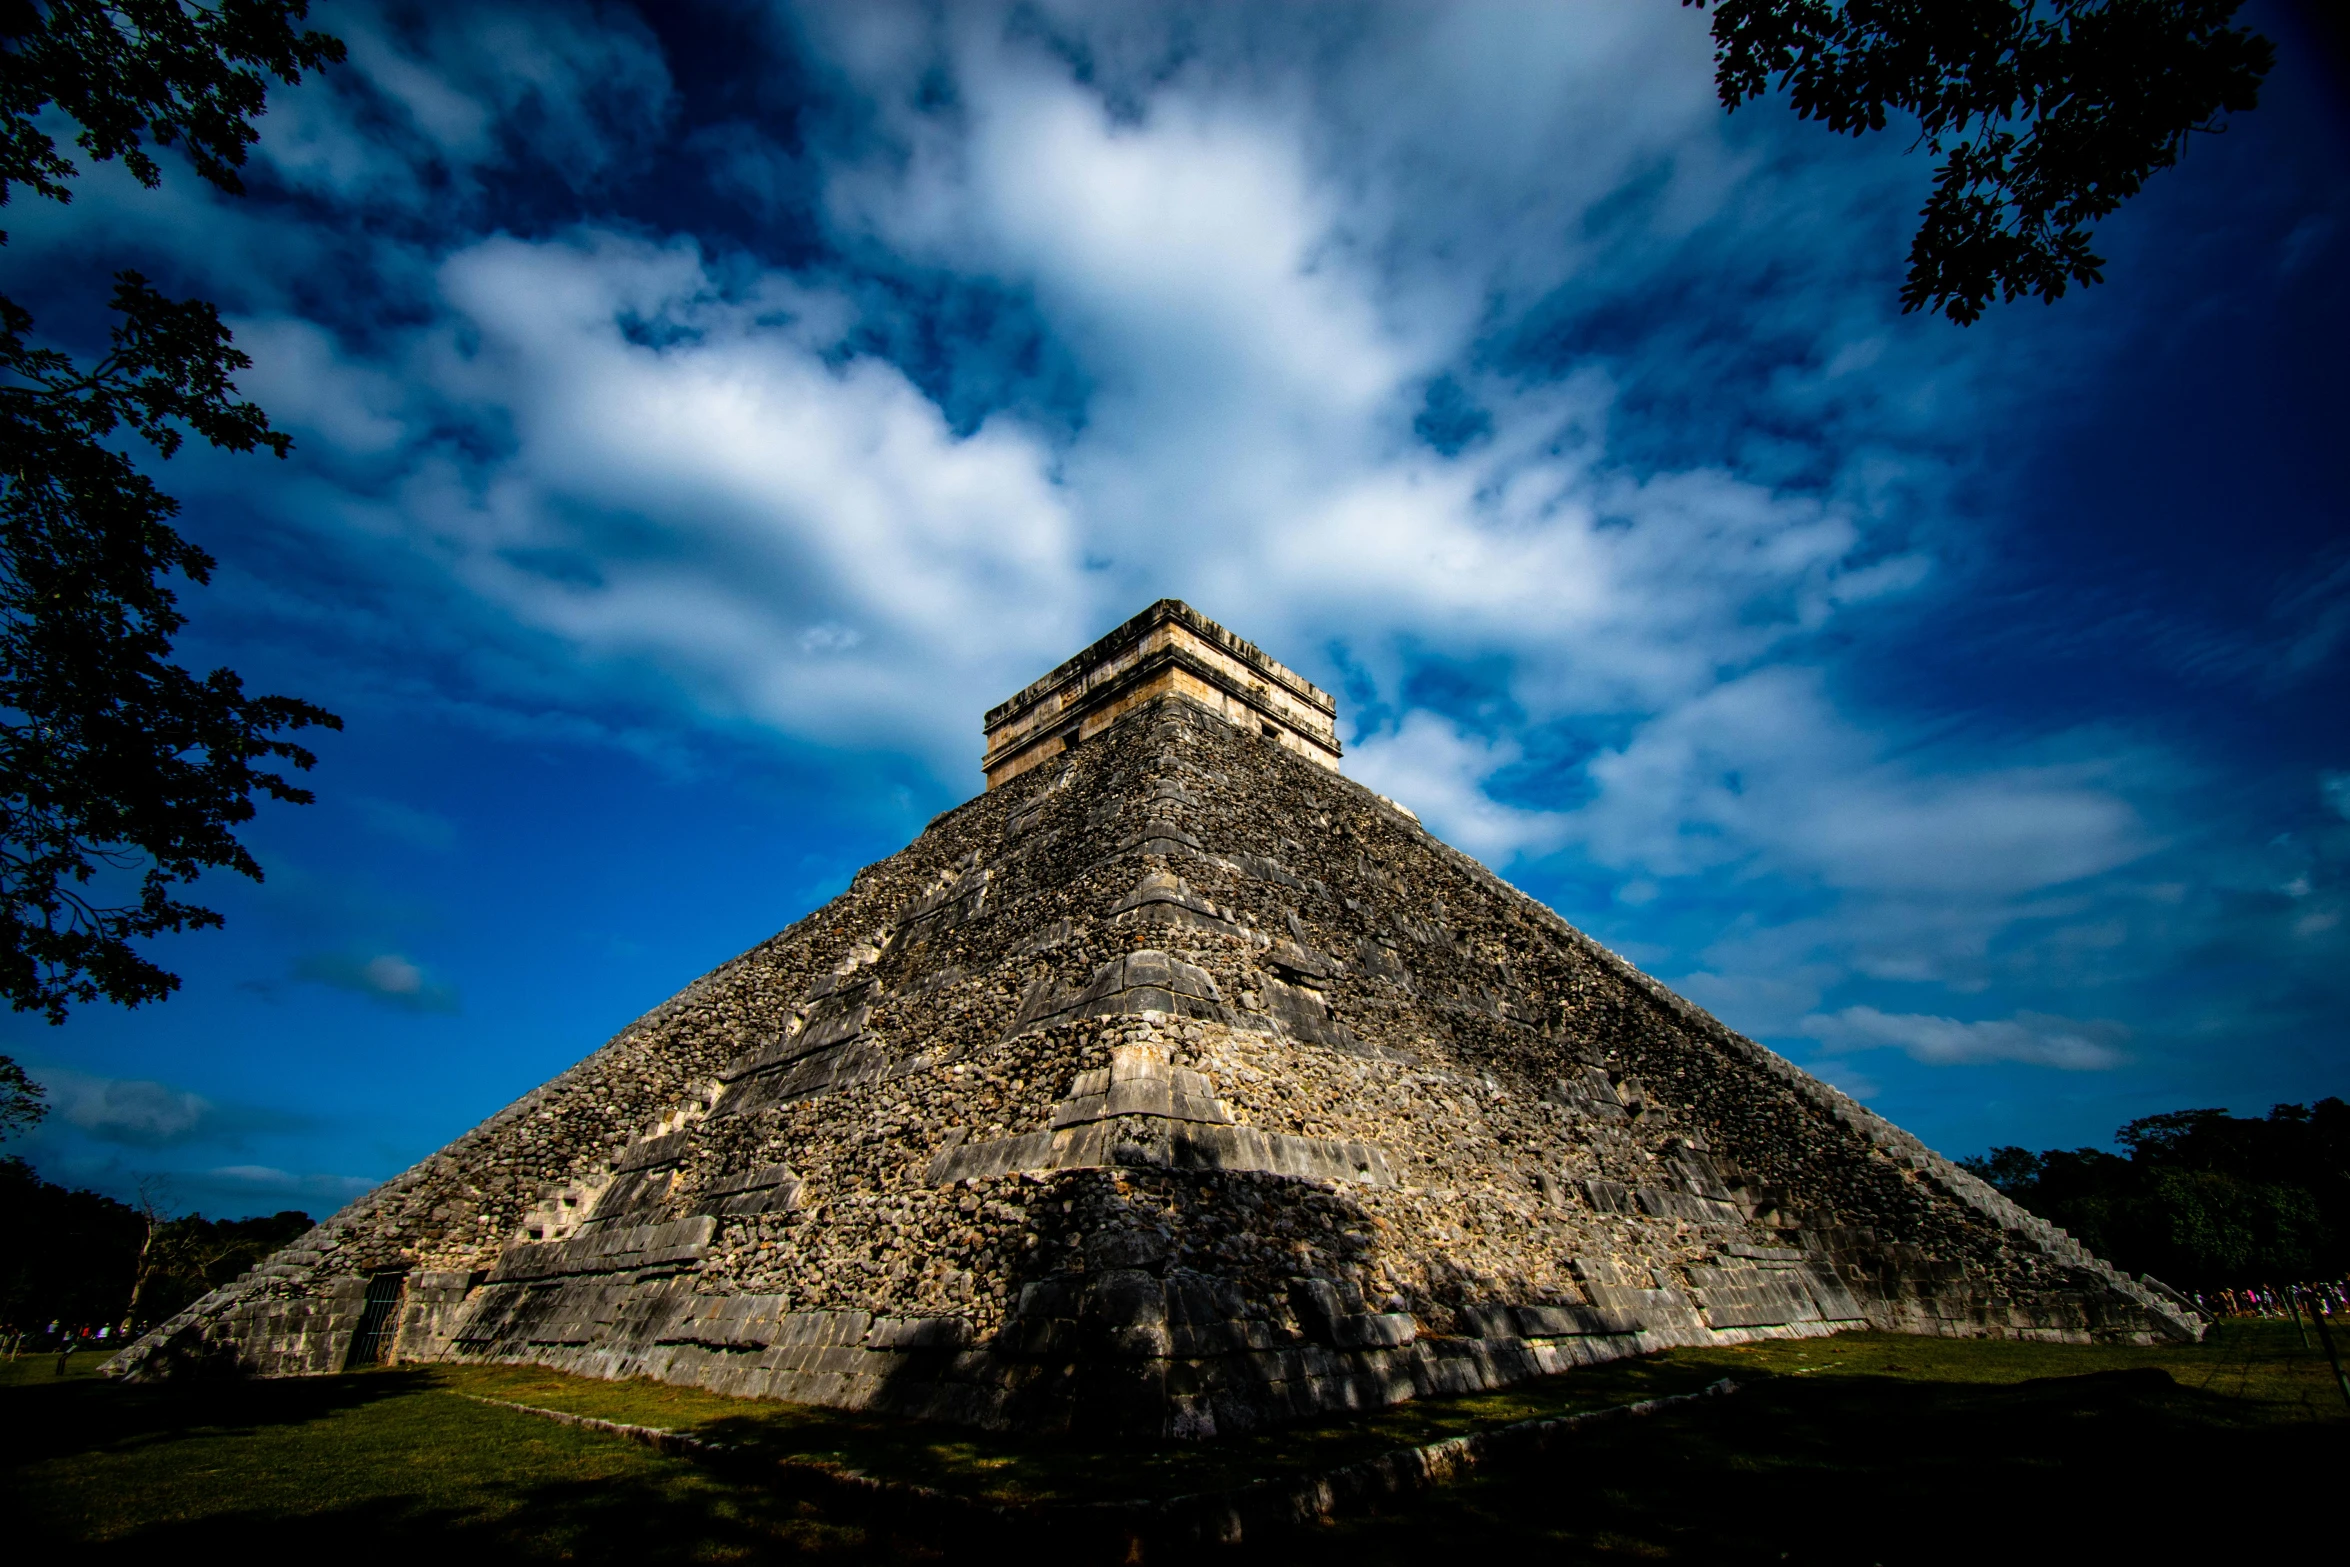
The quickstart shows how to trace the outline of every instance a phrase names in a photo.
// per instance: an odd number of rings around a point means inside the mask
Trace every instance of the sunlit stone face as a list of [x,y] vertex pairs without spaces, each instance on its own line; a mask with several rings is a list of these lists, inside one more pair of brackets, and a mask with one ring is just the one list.
[[1161,600],[986,715],[984,769],[990,789],[1092,737],[1131,710],[1161,696],[1177,696],[1334,771],[1341,757],[1332,696],[1177,600]]

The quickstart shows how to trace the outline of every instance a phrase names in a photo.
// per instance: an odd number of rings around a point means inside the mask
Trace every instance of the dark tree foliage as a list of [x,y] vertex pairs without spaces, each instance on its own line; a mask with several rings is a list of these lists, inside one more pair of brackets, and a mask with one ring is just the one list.
[[92,1192],[68,1189],[43,1180],[19,1157],[0,1158],[0,1233],[7,1237],[0,1249],[0,1323],[19,1330],[41,1330],[53,1319],[71,1326],[120,1322],[135,1281],[138,1254],[146,1233],[145,1220],[130,1206]]
[[[135,940],[223,923],[218,914],[174,895],[208,868],[262,876],[233,830],[254,815],[254,795],[305,804],[313,797],[272,764],[308,769],[315,758],[283,733],[341,720],[291,697],[249,696],[229,669],[198,677],[169,660],[183,618],[168,578],[206,583],[214,561],[168,525],[178,506],[143,474],[123,446],[133,436],[167,459],[191,431],[219,449],[285,453],[290,441],[235,393],[233,374],[250,366],[209,302],[169,299],[129,270],[115,276],[111,349],[90,366],[32,341],[30,314],[0,297],[0,995],[60,1023],[70,1005],[104,998],[130,1006],[164,997],[180,982],[133,947]],[[157,185],[162,169],[147,147],[178,147],[203,179],[233,194],[272,77],[289,82],[344,55],[339,41],[295,28],[305,0],[224,0],[213,7],[170,0],[0,0],[0,205],[18,185],[65,202],[76,170],[37,117],[59,112],[81,126],[75,143],[95,160],[120,159],[145,186]]]
[[180,148],[198,175],[228,193],[242,193],[238,172],[258,134],[251,122],[263,113],[270,77],[291,83],[345,57],[342,43],[317,31],[296,32],[292,24],[307,14],[306,0],[230,0],[208,7],[183,0],[0,0],[0,185],[0,204],[6,204],[11,182],[27,183],[44,196],[67,202],[77,169],[35,119],[52,106],[81,126],[75,142],[96,161],[119,159],[144,186],[156,187],[162,170],[145,145]]
[[135,1325],[144,1326],[166,1319],[213,1288],[231,1281],[310,1229],[311,1219],[298,1210],[239,1220],[207,1220],[195,1213],[155,1225],[139,1209],[102,1195],[45,1181],[21,1158],[0,1159],[0,1301],[0,1327],[41,1332],[53,1320],[69,1327],[120,1324],[130,1317],[136,1292]]
[[2072,1233],[2093,1251],[2131,1272],[2150,1273],[2178,1287],[2204,1289],[2339,1276],[2350,1269],[2350,1103],[2331,1097],[2310,1106],[2279,1104],[2264,1118],[2236,1118],[2217,1108],[2177,1112],[2134,1120],[2115,1134],[2127,1156],[2087,1148],[2036,1152],[2003,1146],[1963,1165],[2029,1209]]
[[2102,280],[2103,259],[2090,250],[2091,229],[2178,157],[2192,132],[2217,132],[2225,115],[2250,111],[2276,53],[2268,39],[2230,24],[2243,0],[1717,0],[1712,26],[1720,98],[1732,110],[1780,85],[1799,116],[1849,135],[1884,129],[1894,115],[1914,117],[1921,142],[1941,160],[1911,250],[1902,308],[1938,310],[1960,325],[1975,322],[1989,302],[2034,294],[2046,301]]
[[0,1054],[0,1140],[29,1130],[47,1116],[46,1089],[29,1078],[20,1065],[10,1057]]
[[86,369],[59,352],[26,346],[24,312],[4,300],[0,307],[0,514],[0,988],[19,1010],[39,1008],[61,1022],[68,1002],[105,997],[129,1005],[166,996],[179,981],[133,948],[134,939],[222,923],[219,914],[173,896],[175,887],[216,866],[260,879],[261,871],[232,829],[254,815],[254,793],[306,804],[312,797],[266,763],[312,766],[312,753],[275,735],[314,724],[340,727],[333,714],[286,697],[246,695],[236,674],[220,668],[200,678],[169,660],[182,621],[166,574],[204,583],[214,562],[167,525],[177,506],[105,438],[126,424],[167,457],[181,441],[180,422],[228,450],[285,449],[256,407],[234,400],[229,375],[246,364],[207,302],[167,300],[127,271],[116,282],[114,351]]

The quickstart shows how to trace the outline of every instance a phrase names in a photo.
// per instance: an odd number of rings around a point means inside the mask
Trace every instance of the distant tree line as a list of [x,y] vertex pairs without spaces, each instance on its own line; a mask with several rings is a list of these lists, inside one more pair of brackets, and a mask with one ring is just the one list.
[[64,1327],[145,1326],[164,1320],[219,1285],[231,1281],[311,1228],[310,1216],[298,1210],[239,1220],[208,1220],[197,1214],[165,1219],[151,1202],[140,1206],[43,1180],[21,1157],[0,1158],[0,1287],[0,1327],[42,1334],[54,1320]]
[[2186,1110],[2132,1120],[2115,1133],[2122,1155],[2087,1147],[2039,1152],[2006,1145],[1960,1163],[2032,1212],[2067,1230],[2093,1252],[2132,1273],[2149,1273],[2178,1288],[2200,1291],[2343,1276],[2350,1268],[2350,1104],[2330,1096],[2311,1105],[2278,1104],[2263,1118],[2238,1118],[2221,1109]]

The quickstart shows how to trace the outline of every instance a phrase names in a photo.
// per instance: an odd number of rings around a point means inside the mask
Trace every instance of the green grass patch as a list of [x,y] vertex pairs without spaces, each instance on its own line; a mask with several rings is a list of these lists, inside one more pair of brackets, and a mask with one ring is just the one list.
[[[2302,1346],[2297,1329],[2289,1323],[2246,1320],[2223,1323],[2199,1345],[2136,1346],[2043,1344],[2001,1340],[1938,1339],[1864,1332],[1811,1340],[1774,1341],[1722,1349],[1678,1351],[1666,1358],[1679,1365],[1719,1367],[1723,1374],[1854,1376],[1951,1385],[2013,1385],[2040,1379],[2079,1377],[2134,1368],[2161,1368],[2182,1388],[2214,1396],[2208,1406],[2213,1417],[2233,1424],[2342,1420],[2350,1415],[2321,1350]],[[2345,1324],[2336,1328],[2338,1344],[2350,1335]]]
[[2145,1348],[1925,1339],[1872,1333],[1673,1354],[1669,1361],[1726,1372],[1744,1384],[1739,1396],[1620,1425],[1522,1462],[1494,1466],[1435,1492],[1245,1551],[1294,1566],[1429,1561],[1472,1541],[1479,1558],[1505,1561],[1878,1564],[1997,1564],[2331,1559],[2339,1533],[2339,1500],[2350,1472],[2350,1418],[2326,1362],[2285,1323],[2223,1323],[2202,1346]]
[[[30,1558],[145,1558],[187,1548],[295,1550],[349,1563],[436,1552],[544,1561],[910,1560],[967,1554],[977,1541],[905,1509],[848,1503],[772,1458],[820,1463],[1001,1500],[1089,1500],[1208,1491],[1309,1472],[1489,1426],[1694,1390],[1728,1374],[1744,1392],[1582,1435],[1536,1459],[1489,1468],[1440,1491],[1261,1547],[1286,1561],[1425,1562],[1471,1545],[1558,1560],[1917,1562],[2102,1558],[2124,1548],[2154,1559],[2292,1540],[2340,1491],[2350,1424],[2323,1360],[2285,1323],[2239,1323],[2192,1347],[2065,1346],[1859,1334],[1672,1354],[1593,1368],[1496,1394],[1405,1405],[1357,1420],[1197,1446],[1026,1441],[634,1382],[603,1382],[523,1367],[421,1367],[287,1381],[125,1387],[95,1377],[100,1356],[81,1356],[58,1378],[50,1356],[0,1365],[0,1486]],[[695,1434],[748,1449],[749,1460],[715,1468],[477,1401],[485,1397]]]
[[101,1356],[89,1355],[60,1379],[47,1361],[22,1360],[0,1372],[0,1475],[21,1561],[201,1560],[244,1550],[295,1551],[336,1563],[426,1559],[754,1561],[801,1557],[853,1561],[935,1558],[935,1550],[835,1516],[789,1487],[743,1485],[638,1445],[478,1403],[452,1394],[430,1373],[396,1369],[337,1377],[186,1386],[122,1387],[94,1376]]

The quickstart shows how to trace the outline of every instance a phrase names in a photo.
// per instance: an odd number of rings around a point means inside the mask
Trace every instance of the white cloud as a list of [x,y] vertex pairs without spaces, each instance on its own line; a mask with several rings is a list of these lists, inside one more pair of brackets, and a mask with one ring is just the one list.
[[1690,874],[1743,863],[1859,891],[1923,892],[1960,896],[2009,896],[2106,872],[2145,853],[2154,840],[2091,764],[1958,770],[1922,768],[1878,754],[1881,743],[1834,708],[1816,671],[1779,665],[1715,685],[1644,724],[1628,744],[1590,764],[1600,797],[1578,818],[1578,830],[1601,863],[1672,874]]
[[448,214],[481,198],[481,171],[523,149],[535,149],[550,174],[581,189],[592,185],[657,135],[671,112],[671,84],[659,45],[631,12],[600,9],[592,16],[487,4],[431,10],[395,23],[376,5],[346,0],[328,25],[348,46],[348,62],[271,96],[257,152],[279,177],[299,190],[345,202]]
[[1831,1015],[1811,1015],[1796,1024],[1830,1052],[1846,1053],[1893,1047],[1922,1062],[1939,1065],[2015,1062],[2079,1071],[2112,1069],[2124,1060],[2116,1044],[2128,1031],[2110,1022],[2083,1022],[2035,1013],[2019,1013],[2011,1019],[1965,1022],[1942,1016],[1886,1013],[1870,1006],[1853,1006]]
[[215,1167],[202,1172],[202,1176],[226,1186],[254,1191],[330,1198],[338,1204],[373,1189],[379,1183],[369,1178],[326,1174],[300,1174],[271,1166],[252,1164],[240,1164]]
[[1514,808],[1495,801],[1481,787],[1482,781],[1519,756],[1519,748],[1509,741],[1481,741],[1431,713],[1418,710],[1407,715],[1398,729],[1359,745],[1350,753],[1346,770],[1353,777],[1410,808],[1424,819],[1443,822],[1447,840],[1468,852],[1498,863],[1555,846],[1566,830],[1560,814]]
[[799,645],[805,652],[842,651],[855,647],[863,640],[862,634],[852,628],[837,625],[822,624],[809,627],[799,635]]
[[422,971],[406,959],[387,954],[368,960],[359,971],[369,988],[380,994],[406,997],[418,995],[424,987]]
[[41,1069],[37,1078],[48,1091],[56,1118],[97,1139],[137,1146],[159,1147],[184,1142],[200,1134],[216,1112],[213,1103],[202,1096],[152,1080],[111,1079],[58,1068]]
[[1066,497],[1050,478],[1052,456],[1034,435],[1000,418],[961,436],[899,370],[874,358],[836,357],[843,302],[770,276],[745,293],[728,290],[694,250],[585,231],[561,243],[491,240],[451,257],[442,281],[459,329],[417,349],[418,371],[452,401],[495,410],[514,430],[513,452],[486,472],[420,464],[395,519],[481,596],[598,657],[643,658],[669,670],[711,706],[833,742],[909,744],[960,773],[976,756],[975,715],[1088,635],[1091,605]]
[[[823,743],[918,753],[947,781],[974,784],[979,713],[1154,596],[1180,594],[1324,682],[1358,692],[1348,769],[1487,859],[1577,854],[1610,874],[1617,909],[1664,910],[1691,884],[1771,891],[1780,907],[1709,932],[1690,981],[1751,1027],[1803,1018],[1852,975],[1976,992],[1991,983],[2003,934],[2039,921],[2047,962],[2090,963],[2114,917],[2083,889],[2161,847],[2140,759],[2105,735],[1949,747],[1851,705],[1829,678],[1837,634],[1941,580],[1943,499],[1998,380],[2027,381],[2012,343],[1895,320],[1873,233],[1896,259],[1919,169],[1881,139],[1779,159],[1752,115],[1728,129],[1711,94],[1703,19],[1665,7],[1359,7],[1339,26],[1273,7],[1173,19],[1150,9],[864,6],[796,12],[839,100],[783,143],[738,120],[702,138],[725,190],[818,191],[832,257],[819,274],[618,223],[488,234],[469,204],[533,126],[575,137],[580,182],[625,164],[670,97],[651,39],[485,10],[400,35],[356,15],[354,88],[288,95],[263,150],[291,180],[347,212],[435,207],[418,167],[448,176],[452,227],[437,242],[382,245],[384,284],[416,326],[332,334],[273,300],[247,319],[256,388],[313,452],[280,508],[293,524],[404,551],[487,624],[551,639],[596,677],[657,681],[700,711]],[[1066,365],[1071,393],[991,338],[906,352],[909,282],[943,277],[983,294]],[[397,1006],[455,1005],[402,956],[317,955],[305,975]],[[1431,376],[1456,384],[1487,433],[1447,455],[1412,434]],[[923,357],[981,359],[1002,406],[964,409]],[[1431,662],[1486,671],[1474,716],[1414,685]],[[298,274],[329,241],[315,233],[277,259],[221,241],[221,267]],[[1590,726],[1556,787],[1516,787],[1559,732]],[[485,656],[482,679],[542,723],[546,691]],[[1722,254],[1770,281],[1716,302]],[[1702,441],[1680,428],[1691,407],[1726,426]]]
[[155,1080],[114,1078],[56,1066],[29,1066],[28,1073],[46,1089],[52,1113],[37,1135],[47,1140],[66,1127],[98,1143],[153,1149],[205,1144],[237,1146],[250,1134],[294,1130],[307,1124],[307,1118],[258,1106],[220,1102],[184,1088]]
[[309,322],[281,317],[232,321],[237,344],[255,363],[237,376],[238,392],[273,413],[273,423],[305,441],[322,440],[340,452],[365,457],[389,451],[402,442],[407,431],[397,413],[403,396],[395,378],[381,367],[358,363],[341,353],[328,332]]
[[251,1186],[290,1187],[299,1179],[289,1172],[268,1166],[254,1165],[232,1165],[216,1167],[204,1173],[212,1177]]
[[[438,322],[367,364],[303,322],[256,321],[257,384],[333,446],[376,457],[397,442],[398,486],[299,498],[301,518],[406,539],[496,611],[599,660],[660,668],[705,707],[825,741],[919,750],[947,777],[969,777],[975,714],[1153,595],[1178,592],[1307,666],[1338,644],[1392,697],[1415,657],[1503,658],[1511,699],[1531,725],[1586,711],[1672,714],[1853,603],[1914,588],[1927,558],[1871,547],[1866,514],[1834,494],[1784,494],[1716,467],[1631,473],[1610,457],[1619,388],[1596,366],[1533,379],[1460,372],[1494,427],[1491,440],[1447,459],[1408,435],[1425,378],[1468,354],[1502,290],[1521,302],[1616,253],[1590,238],[1549,242],[1631,184],[1657,206],[1642,232],[1667,242],[1719,217],[1753,172],[1725,150],[1704,77],[1702,32],[1680,17],[1363,13],[1374,34],[1312,80],[1249,55],[1256,23],[1181,44],[1163,17],[1073,18],[1100,73],[1092,87],[993,12],[870,8],[805,16],[889,135],[882,153],[830,158],[832,215],[850,236],[1022,291],[1091,381],[1081,427],[1057,440],[1000,415],[962,431],[897,367],[849,346],[873,303],[695,246],[585,229],[554,240],[487,239],[456,248],[431,275]],[[560,27],[503,52],[531,67],[460,92],[419,62],[480,57],[482,39],[366,33],[358,68],[451,158],[487,158],[535,95],[592,105],[586,46]],[[1437,820],[1497,856],[1543,850],[1574,836],[1544,814],[1473,801],[1489,771],[1427,724],[1362,738],[1364,765],[1411,770]],[[638,63],[612,74],[640,105],[664,101],[660,71]],[[1651,69],[1662,85],[1627,117],[1611,84]],[[951,113],[910,108],[943,70],[955,85]],[[1903,467],[1881,446],[1871,472]]]
[[432,979],[422,967],[399,953],[382,952],[363,957],[347,953],[326,952],[308,954],[295,961],[294,977],[358,994],[398,1010],[425,1013],[456,1013],[459,1009],[459,997],[453,987]]

